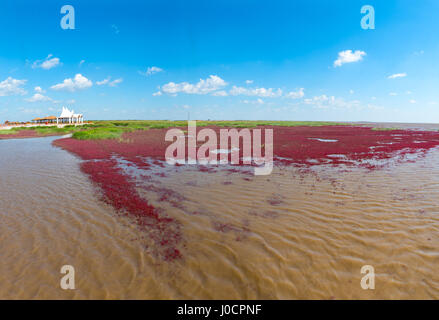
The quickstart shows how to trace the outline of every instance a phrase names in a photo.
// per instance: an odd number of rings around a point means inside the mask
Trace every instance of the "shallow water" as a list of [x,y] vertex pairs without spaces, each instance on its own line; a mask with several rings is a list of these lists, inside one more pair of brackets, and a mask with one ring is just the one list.
[[[410,163],[392,164],[378,170],[333,168],[328,166],[318,166],[311,171],[293,167],[275,167],[271,176],[254,176],[245,172],[221,170],[214,172],[200,172],[194,167],[157,167],[148,172],[149,180],[138,178],[138,192],[156,206],[181,222],[183,234],[182,258],[169,262],[158,259],[146,248],[147,238],[130,219],[122,216],[100,200],[99,192],[79,170],[80,159],[51,145],[52,138],[0,141],[0,241],[1,245],[0,274],[0,299],[68,299],[72,298],[175,299],[213,298],[218,299],[350,299],[354,298],[371,299],[439,298],[439,172],[439,150],[434,150]],[[76,273],[76,291],[62,290],[59,284],[61,278],[60,267],[66,264],[74,266]],[[375,290],[363,290],[360,285],[362,265],[373,265],[376,273]],[[129,172],[135,180],[138,172],[131,168]]]

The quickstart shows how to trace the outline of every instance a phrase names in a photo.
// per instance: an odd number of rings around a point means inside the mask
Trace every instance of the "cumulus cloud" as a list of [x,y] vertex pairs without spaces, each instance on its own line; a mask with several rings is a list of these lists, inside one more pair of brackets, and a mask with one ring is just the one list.
[[352,50],[346,50],[338,53],[338,58],[334,62],[334,67],[341,67],[343,64],[357,62],[362,60],[365,55],[366,57],[366,52],[360,50],[356,50],[354,53]]
[[35,88],[34,86],[34,91],[38,93],[44,93],[45,92],[40,86],[36,86]]
[[395,74],[388,76],[388,79],[393,79],[406,77],[408,75],[405,73],[399,73]]
[[32,68],[41,68],[47,70],[48,70],[57,66],[60,65],[60,59],[56,57],[52,57],[54,56],[51,54],[50,54],[43,60],[39,60],[35,61],[32,65]]
[[228,84],[224,80],[219,77],[215,75],[211,75],[206,79],[200,79],[199,83],[193,84],[186,82],[176,83],[170,82],[162,86],[161,90],[165,93],[175,95],[179,93],[194,94],[208,94],[212,92],[216,91],[226,86]]
[[282,90],[280,89],[274,90],[276,89],[270,88],[248,88],[233,86],[229,93],[234,96],[241,95],[251,96],[266,97],[278,97],[282,95]]
[[81,74],[76,74],[74,78],[73,79],[69,78],[66,79],[61,83],[51,86],[51,89],[56,90],[64,90],[72,92],[79,90],[88,88],[92,86],[92,82]]
[[28,102],[37,102],[52,101],[52,99],[39,93],[35,93],[31,98],[24,99]]
[[162,92],[160,91],[158,91],[152,94],[154,96],[161,96],[162,94]]
[[163,69],[155,66],[151,66],[153,67],[148,67],[146,71],[145,72],[139,71],[139,74],[146,76],[150,76],[157,73],[165,71]]
[[292,91],[285,94],[285,97],[293,99],[297,99],[302,98],[305,96],[304,89],[305,88],[301,88],[296,91]]
[[109,77],[101,81],[96,81],[96,84],[100,86],[103,85],[107,85],[111,87],[116,87],[117,85],[118,84],[122,82],[123,80],[122,78],[116,79],[111,81],[111,77]]
[[255,81],[251,80],[246,80],[245,83],[247,84],[251,84]]
[[8,78],[0,82],[0,96],[20,95],[24,95],[28,92],[21,87],[24,86],[27,81],[28,80],[21,80],[15,79],[11,77],[8,77]]

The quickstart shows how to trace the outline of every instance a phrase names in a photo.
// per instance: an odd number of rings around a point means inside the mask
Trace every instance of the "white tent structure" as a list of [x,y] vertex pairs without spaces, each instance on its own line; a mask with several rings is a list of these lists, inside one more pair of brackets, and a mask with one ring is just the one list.
[[61,115],[58,117],[57,118],[57,124],[61,123],[78,124],[83,124],[83,114],[75,114],[73,110],[70,111],[68,108],[64,107],[63,106]]

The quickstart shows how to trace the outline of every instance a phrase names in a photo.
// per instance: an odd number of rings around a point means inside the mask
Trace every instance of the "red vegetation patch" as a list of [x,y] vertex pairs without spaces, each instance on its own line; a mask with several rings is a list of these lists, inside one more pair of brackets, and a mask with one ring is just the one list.
[[102,160],[98,161],[89,161],[81,163],[81,169],[84,173],[88,174],[91,180],[100,187],[103,192],[103,200],[107,203],[113,206],[116,210],[125,211],[135,218],[139,226],[143,229],[147,228],[151,238],[154,242],[156,246],[154,250],[165,260],[172,260],[181,256],[180,251],[176,248],[181,239],[181,232],[179,223],[174,219],[163,214],[147,203],[147,201],[141,198],[135,189],[135,185],[123,174],[123,170],[118,167],[117,161],[113,160]]
[[136,131],[123,134],[122,139],[94,140],[77,140],[72,138],[57,140],[53,144],[80,156],[83,160],[104,159],[108,159],[114,154],[134,163],[140,167],[145,167],[146,164],[142,158],[147,157],[151,157],[164,161],[166,148],[170,143],[165,141],[166,129],[152,129],[147,131]]
[[[353,161],[376,160],[384,160],[392,158],[398,154],[402,156],[428,150],[435,147],[439,146],[439,132],[427,131],[389,130],[384,131],[363,127],[335,126],[327,126],[323,127],[298,127],[274,129],[274,155],[287,163],[294,163],[309,166],[324,164],[338,165],[342,164],[351,165]],[[362,166],[373,168],[375,166],[363,162]]]
[[[172,260],[181,257],[181,252],[177,249],[182,238],[181,228],[178,222],[152,206],[137,193],[135,180],[129,180],[129,175],[120,168],[114,157],[128,161],[130,166],[148,169],[150,165],[144,159],[153,158],[153,164],[164,165],[166,147],[172,142],[165,142],[166,129],[153,129],[146,131],[138,131],[123,134],[122,139],[104,140],[76,140],[71,138],[56,140],[54,144],[77,155],[87,161],[82,164],[81,170],[89,175],[90,179],[102,189],[104,200],[118,210],[134,217],[140,228],[146,231],[156,247],[157,253],[166,260]],[[345,126],[326,126],[324,127],[266,127],[274,130],[274,156],[276,163],[285,165],[294,164],[304,165],[304,169],[323,164],[338,165],[359,165],[373,169],[377,166],[363,160],[385,160],[400,155],[423,153],[439,145],[439,132],[398,130],[390,131],[375,131],[370,128]],[[149,187],[151,191],[159,193],[161,201],[167,201],[176,207],[182,207],[181,203],[183,199],[170,190],[156,187]],[[214,229],[221,232],[248,232],[247,228],[214,221],[213,225]],[[284,200],[277,195],[273,195],[266,199],[272,206],[280,206]],[[208,173],[215,171],[212,166],[198,166],[198,170]],[[226,167],[229,173],[243,172]],[[212,128],[219,134],[220,128]]]

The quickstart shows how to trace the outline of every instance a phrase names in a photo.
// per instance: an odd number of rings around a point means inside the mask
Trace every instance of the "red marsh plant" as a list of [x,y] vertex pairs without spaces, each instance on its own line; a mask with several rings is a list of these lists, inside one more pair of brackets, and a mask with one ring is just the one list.
[[[102,199],[120,212],[124,212],[135,219],[139,227],[147,231],[150,238],[155,245],[157,254],[164,260],[172,260],[183,257],[180,250],[183,237],[181,227],[177,220],[156,209],[140,196],[136,189],[136,182],[118,166],[117,158],[128,161],[134,166],[145,169],[149,166],[145,159],[152,158],[157,163],[165,164],[167,148],[177,140],[165,141],[167,129],[152,129],[145,131],[124,132],[119,139],[87,140],[78,140],[71,138],[56,140],[53,144],[73,153],[84,160],[80,168],[102,191]],[[310,167],[320,165],[345,166],[361,166],[371,169],[377,169],[376,165],[366,161],[391,159],[398,155],[420,154],[424,155],[427,151],[439,146],[439,132],[398,130],[375,130],[371,128],[352,126],[288,127],[273,126],[265,126],[264,129],[271,129],[273,133],[273,156],[275,162]],[[221,150],[221,141],[215,139],[209,148],[202,149],[206,136],[201,135],[200,139],[190,142],[199,150]],[[221,128],[212,126],[209,135],[213,132],[219,137]],[[221,160],[225,156],[217,152],[215,156],[207,155],[211,159]],[[189,146],[185,143],[185,159],[188,160]],[[199,170],[209,173],[208,166],[198,166]],[[182,139],[181,131],[172,138]],[[238,165],[246,165],[241,157]],[[243,150],[242,138],[238,149]],[[249,151],[254,156],[253,145]],[[228,159],[233,154],[226,153]],[[185,142],[189,142],[186,134]],[[262,143],[261,150],[265,147]]]

